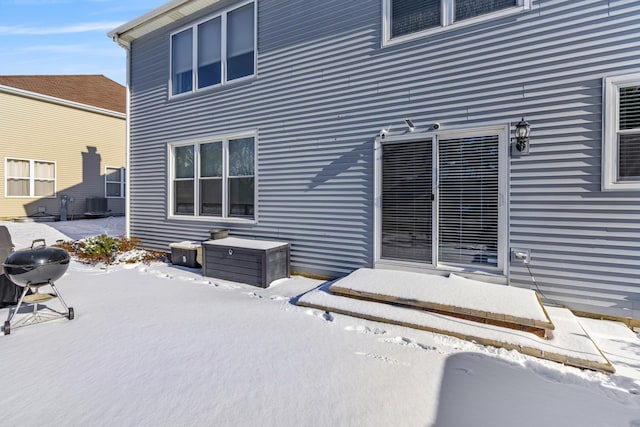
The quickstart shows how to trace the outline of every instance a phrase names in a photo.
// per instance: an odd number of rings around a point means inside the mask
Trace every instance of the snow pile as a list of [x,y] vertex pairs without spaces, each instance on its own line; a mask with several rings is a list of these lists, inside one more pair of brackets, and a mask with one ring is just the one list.
[[[246,425],[275,426],[532,426],[640,426],[640,339],[609,348],[628,364],[625,374],[606,375],[577,369],[445,336],[294,306],[290,300],[320,285],[318,281],[298,277],[280,280],[265,289],[203,277],[198,270],[164,264],[122,264],[101,268],[72,262],[67,274],[56,283],[67,303],[75,308],[75,320],[64,319],[15,329],[7,336],[0,336],[0,359],[5,369],[0,377],[3,425],[39,426],[43,425],[140,426],[197,425],[233,426]],[[15,242],[29,241],[33,234],[44,234],[40,224],[14,224],[10,230]],[[9,309],[1,309],[0,317],[7,318]],[[97,220],[97,234],[103,230],[101,220]]]

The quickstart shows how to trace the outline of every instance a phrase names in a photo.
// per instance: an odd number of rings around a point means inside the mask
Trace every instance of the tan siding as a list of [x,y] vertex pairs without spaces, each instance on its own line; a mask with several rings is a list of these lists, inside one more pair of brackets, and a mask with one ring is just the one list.
[[[78,109],[0,92],[0,176],[0,218],[5,218],[35,214],[40,206],[44,206],[48,214],[59,215],[61,194],[74,198],[74,203],[70,205],[69,214],[77,216],[85,211],[85,200],[89,197],[104,197],[104,174],[106,166],[124,167],[126,163],[125,140],[125,119],[108,116]],[[56,180],[57,198],[5,198],[5,161],[7,157],[39,160],[56,162]],[[116,214],[124,214],[124,199],[109,199],[109,208]]]

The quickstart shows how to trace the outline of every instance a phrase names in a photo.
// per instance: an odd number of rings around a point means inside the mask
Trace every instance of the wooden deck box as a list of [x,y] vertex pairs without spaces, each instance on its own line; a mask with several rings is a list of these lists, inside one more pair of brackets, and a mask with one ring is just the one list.
[[204,276],[244,283],[265,288],[273,281],[277,279],[289,277],[290,271],[290,248],[289,243],[248,239],[232,237],[202,242],[203,254],[203,265],[202,272]]

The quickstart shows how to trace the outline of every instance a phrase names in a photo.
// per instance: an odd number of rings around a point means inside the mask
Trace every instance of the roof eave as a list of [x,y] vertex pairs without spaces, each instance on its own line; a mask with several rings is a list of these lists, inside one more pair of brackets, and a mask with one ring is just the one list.
[[39,93],[4,85],[0,85],[0,93],[6,93],[51,103],[79,109],[122,119],[126,119],[126,114],[116,111],[78,102],[51,96]]
[[222,0],[173,0],[109,32],[108,36],[125,48],[129,46],[132,41],[159,28],[163,27],[221,1]]

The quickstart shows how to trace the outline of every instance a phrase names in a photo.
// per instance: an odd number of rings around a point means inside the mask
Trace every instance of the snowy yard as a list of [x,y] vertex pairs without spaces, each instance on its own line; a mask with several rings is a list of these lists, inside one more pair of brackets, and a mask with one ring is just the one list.
[[[267,289],[202,277],[199,270],[162,264],[95,267],[73,262],[57,285],[67,303],[75,308],[75,317],[14,329],[9,336],[0,336],[0,360],[3,367],[0,388],[3,392],[1,425],[126,426],[471,426],[609,426],[640,427],[640,338],[618,323],[588,320],[590,335],[609,338],[601,348],[618,369],[614,376],[586,371],[445,336],[294,306],[290,300],[322,283],[301,277],[279,280]],[[45,238],[48,243],[106,232],[114,236],[124,232],[123,218],[37,224],[0,223],[9,227],[17,248],[27,247],[35,238]],[[0,310],[2,321],[9,316],[9,308]]]

